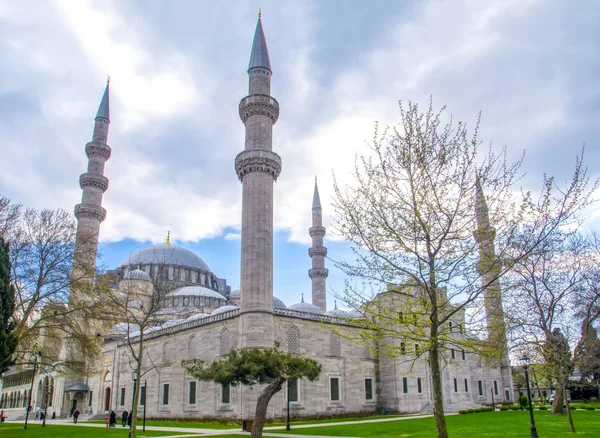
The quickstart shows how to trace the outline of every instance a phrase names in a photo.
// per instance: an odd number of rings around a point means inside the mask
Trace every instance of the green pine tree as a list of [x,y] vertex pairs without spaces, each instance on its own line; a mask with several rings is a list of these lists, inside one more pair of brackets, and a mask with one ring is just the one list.
[[15,305],[15,288],[11,281],[11,264],[9,254],[9,243],[4,240],[4,238],[0,237],[0,373],[6,371],[13,363],[13,354],[17,345],[17,339],[14,331],[15,323],[12,317]]

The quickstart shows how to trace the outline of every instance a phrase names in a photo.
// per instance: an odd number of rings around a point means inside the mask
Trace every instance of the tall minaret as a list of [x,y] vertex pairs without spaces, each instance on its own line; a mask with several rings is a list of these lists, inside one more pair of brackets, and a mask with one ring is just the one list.
[[318,189],[317,180],[315,176],[315,182],[312,209],[312,226],[309,230],[310,237],[312,238],[312,246],[308,251],[312,261],[312,268],[307,272],[312,281],[312,304],[318,307],[324,312],[326,311],[326,279],[328,275],[328,269],[326,269],[324,259],[327,254],[327,248],[323,246],[323,239],[326,231],[322,224],[322,211]]
[[495,228],[491,226],[488,207],[478,173],[476,176],[475,210],[477,226],[474,236],[479,248],[479,258],[478,270],[484,286],[484,303],[488,335],[488,340],[495,351],[502,350],[501,364],[502,384],[504,388],[503,400],[510,401],[511,399],[506,397],[506,391],[512,392],[512,376],[508,354],[505,323],[502,305],[501,289],[499,280],[501,265],[495,254],[495,247],[494,243],[496,232]]
[[241,347],[274,347],[273,323],[273,184],[281,172],[281,158],[272,151],[272,129],[279,116],[279,105],[276,99],[270,96],[270,87],[272,71],[260,14],[259,12],[248,69],[249,81],[249,95],[243,98],[239,105],[239,114],[245,126],[245,150],[238,154],[235,160],[235,170],[242,184],[241,271],[240,303],[241,308],[240,331]]
[[106,86],[96,117],[92,140],[86,144],[85,150],[89,160],[87,171],[80,176],[80,186],[83,192],[81,203],[75,206],[75,215],[78,221],[77,230],[75,270],[82,268],[87,270],[94,267],[96,259],[100,224],[106,217],[106,211],[102,206],[103,193],[108,189],[108,180],[104,175],[105,162],[111,157],[111,149],[107,143],[110,120],[109,107],[109,80]]

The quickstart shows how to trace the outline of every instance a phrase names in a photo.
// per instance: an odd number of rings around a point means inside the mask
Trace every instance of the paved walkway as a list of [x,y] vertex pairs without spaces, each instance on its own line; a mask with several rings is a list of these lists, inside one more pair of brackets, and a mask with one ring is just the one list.
[[[211,429],[161,426],[146,426],[146,430],[170,432],[181,432],[185,435],[166,435],[159,438],[174,438],[217,437],[223,435],[237,435],[248,436],[248,433],[240,431],[239,428],[231,429]],[[317,427],[329,427],[368,423],[376,423],[408,420],[434,417],[429,414],[427,415],[391,416],[387,418],[333,422],[328,423],[300,424],[293,425],[293,429],[301,429]],[[80,422],[75,425],[71,419],[57,419],[55,420],[47,420],[47,425],[61,425],[77,427],[83,427],[106,428],[105,424]],[[265,427],[263,436],[268,437],[290,438],[290,434],[273,432],[268,431],[277,431],[285,429],[285,425]],[[329,438],[326,436],[316,436],[302,435],[303,438]],[[141,424],[137,424],[137,431],[139,435],[143,435],[141,428]],[[39,420],[29,421],[30,424],[40,424]],[[9,419],[8,423],[21,423],[24,421],[10,421]],[[355,437],[334,437],[337,438],[357,438]],[[445,416],[456,415],[456,413],[452,413]],[[117,428],[121,428],[118,423]]]

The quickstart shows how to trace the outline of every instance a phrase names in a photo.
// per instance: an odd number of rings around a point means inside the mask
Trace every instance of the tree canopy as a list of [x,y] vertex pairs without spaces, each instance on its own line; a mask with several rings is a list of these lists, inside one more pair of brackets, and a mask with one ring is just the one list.
[[15,289],[11,279],[11,264],[9,256],[9,245],[0,235],[0,374],[9,368],[14,362],[13,355],[17,346],[17,338],[14,331],[16,324],[12,317],[15,305]]

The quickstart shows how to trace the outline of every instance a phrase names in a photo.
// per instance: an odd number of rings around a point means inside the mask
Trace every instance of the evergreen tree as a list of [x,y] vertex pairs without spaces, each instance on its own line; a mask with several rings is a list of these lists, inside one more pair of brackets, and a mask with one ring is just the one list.
[[13,354],[17,345],[17,339],[14,331],[15,323],[12,317],[15,305],[15,291],[14,286],[11,281],[11,264],[9,256],[9,243],[4,240],[4,238],[0,237],[0,373],[6,371],[13,363]]

